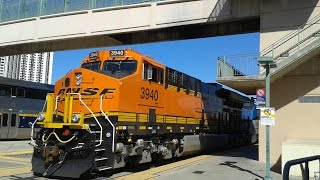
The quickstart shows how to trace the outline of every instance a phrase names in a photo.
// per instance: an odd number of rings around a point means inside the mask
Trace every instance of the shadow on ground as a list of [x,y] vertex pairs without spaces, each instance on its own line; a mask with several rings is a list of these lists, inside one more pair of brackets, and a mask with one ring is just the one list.
[[213,154],[213,155],[218,156],[222,156],[237,157],[241,157],[249,159],[258,161],[258,144],[254,144],[254,145],[245,146],[238,148],[230,149],[223,152],[218,152]]
[[236,165],[234,165],[238,162],[231,161],[227,161],[223,163],[218,164],[221,165],[222,165],[230,167],[236,169],[240,171],[246,172],[253,175],[257,177],[255,180],[261,179],[265,179],[263,177],[255,173],[254,173],[251,171],[247,169],[242,168]]

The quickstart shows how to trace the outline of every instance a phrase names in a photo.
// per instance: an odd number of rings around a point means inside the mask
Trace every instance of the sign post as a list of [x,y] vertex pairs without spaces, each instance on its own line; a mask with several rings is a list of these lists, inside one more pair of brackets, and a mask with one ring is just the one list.
[[[266,125],[266,173],[265,180],[272,180],[272,177],[270,175],[270,167],[271,169],[270,162],[270,125]],[[270,81],[269,66],[267,66],[267,70],[266,85],[266,108],[270,107]]]
[[[276,64],[273,58],[274,57],[259,57],[259,61],[258,59],[259,64],[263,66],[266,70],[265,87],[266,85],[266,108],[269,108],[270,106],[270,67],[276,67]],[[270,125],[266,125],[266,174],[264,179],[267,180],[272,180],[272,178],[270,175]]]

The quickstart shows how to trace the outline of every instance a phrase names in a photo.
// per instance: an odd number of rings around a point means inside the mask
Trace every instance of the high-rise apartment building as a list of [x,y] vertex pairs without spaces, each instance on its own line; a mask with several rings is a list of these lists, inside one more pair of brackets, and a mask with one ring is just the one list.
[[0,57],[0,76],[5,76],[7,71],[6,64],[6,57]]
[[53,53],[54,52],[45,52],[43,53],[26,54],[2,57],[0,59],[0,76],[17,79],[29,81],[36,82],[51,84],[52,76]]

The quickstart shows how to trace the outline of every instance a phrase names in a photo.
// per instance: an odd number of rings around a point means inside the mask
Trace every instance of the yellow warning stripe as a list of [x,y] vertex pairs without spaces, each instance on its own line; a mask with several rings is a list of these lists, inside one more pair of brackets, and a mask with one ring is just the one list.
[[148,122],[148,115],[146,114],[139,114],[138,118],[138,122]]
[[5,156],[0,156],[0,159],[9,160],[9,161],[20,162],[29,163],[32,161],[29,159],[20,158]]
[[198,119],[190,118],[187,119],[187,124],[199,124]]
[[[132,112],[107,112],[105,113],[109,115],[107,116],[118,116],[118,121],[123,123],[128,122],[137,122],[137,118],[139,123],[144,123],[148,122],[148,114],[139,114]],[[195,118],[185,117],[170,116],[166,115],[167,116],[161,115],[156,115],[156,123],[161,123],[184,124],[195,125],[199,124],[199,119]],[[76,129],[85,129],[87,128],[83,126],[79,126],[76,122],[76,124],[72,123],[50,123],[38,122],[38,124],[42,124],[44,126],[42,127],[51,128],[62,128],[64,124],[65,125],[71,126]],[[84,118],[88,118],[92,117],[92,114],[88,114],[84,115]],[[100,113],[94,113],[95,116],[104,116]],[[63,116],[64,115],[60,112],[56,112],[56,114],[59,114]]]
[[1,168],[0,171],[0,177],[12,176],[13,175],[23,174],[30,173],[31,171],[31,166],[29,165],[25,167],[21,167],[7,168]]
[[10,156],[19,155],[28,154],[32,154],[33,152],[33,150],[23,150],[19,151],[13,152],[0,153],[0,156]]
[[108,114],[108,116],[118,116],[118,121],[121,122],[136,122],[136,117],[137,119],[136,113],[126,112],[111,112],[106,114]]
[[[119,123],[120,122],[136,122],[137,117],[138,119],[138,122],[148,122],[148,114],[138,114],[138,118],[137,116],[137,114],[133,112],[107,112],[105,113],[109,116],[118,116]],[[170,116],[165,116],[156,114],[156,122],[159,123],[163,123],[163,120],[165,123],[169,123],[188,124],[199,124],[199,119],[195,118],[184,117]],[[95,113],[96,116],[102,116],[102,114],[100,113]],[[90,114],[85,115],[86,118],[93,116]]]
[[176,123],[176,117],[170,116],[166,116],[165,119],[165,123]]
[[31,171],[31,166],[30,164],[31,160],[29,159],[13,157],[9,157],[12,156],[17,155],[32,154],[33,151],[31,150],[24,150],[22,151],[12,152],[4,153],[0,153],[0,158],[2,161],[6,161],[18,163],[16,167],[10,167],[0,168],[0,177],[10,176],[14,175],[30,173]]
[[177,120],[177,124],[186,124],[187,122],[187,118],[182,117],[178,117]]
[[156,122],[159,123],[163,123],[164,121],[164,116],[160,115],[156,115]]

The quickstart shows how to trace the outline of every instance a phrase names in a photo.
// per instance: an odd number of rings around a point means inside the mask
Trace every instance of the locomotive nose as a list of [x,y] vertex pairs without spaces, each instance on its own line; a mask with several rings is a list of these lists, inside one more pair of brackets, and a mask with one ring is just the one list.
[[65,87],[80,87],[82,85],[83,79],[83,74],[85,74],[83,70],[79,69],[76,69],[72,71],[65,77],[63,85],[64,84]]
[[80,87],[78,86],[82,86],[82,83],[84,79],[84,77],[90,77],[90,74],[82,69],[75,69],[75,71],[74,69],[70,75],[72,79],[73,83],[73,86]]
[[59,95],[59,96],[63,95],[67,93],[81,93],[81,89],[84,89],[86,85],[87,86],[94,83],[95,79],[92,74],[83,69],[79,68],[80,69],[76,69],[70,72],[63,78],[56,82],[55,87],[55,92],[57,92],[56,96]]
[[[99,71],[97,72],[90,70],[82,68],[78,68],[71,71],[64,77],[57,81],[55,85],[55,97],[58,97],[63,100],[66,95],[72,95],[73,99],[71,103],[72,109],[86,113],[95,112],[100,112],[100,106],[107,106],[104,108],[114,108],[118,106],[114,100],[118,94],[117,88],[118,90],[119,83],[117,79],[111,78],[105,75]],[[62,101],[58,104],[58,108],[61,112],[65,111],[64,102]]]

